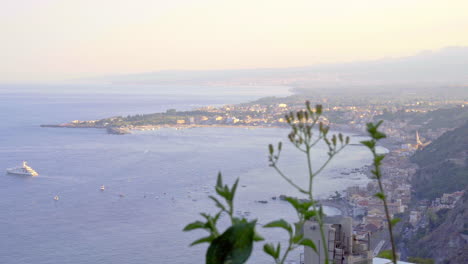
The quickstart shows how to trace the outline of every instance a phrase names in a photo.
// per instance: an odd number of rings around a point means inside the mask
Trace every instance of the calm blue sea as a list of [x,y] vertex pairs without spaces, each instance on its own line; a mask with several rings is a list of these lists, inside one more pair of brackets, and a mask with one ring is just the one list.
[[[210,93],[164,90],[146,90],[118,92],[101,89],[66,90],[58,87],[37,89],[33,86],[12,87],[0,86],[0,263],[24,264],[69,263],[73,264],[94,263],[203,263],[206,246],[187,247],[191,242],[205,233],[201,232],[185,233],[181,231],[186,224],[196,219],[199,212],[213,212],[215,208],[207,196],[212,193],[218,171],[222,171],[226,181],[231,183],[239,176],[240,185],[236,201],[236,213],[259,219],[260,225],[277,218],[295,219],[287,203],[270,198],[281,194],[298,195],[267,165],[267,144],[280,141],[287,142],[287,129],[198,128],[183,130],[166,129],[140,132],[125,136],[107,135],[104,130],[89,129],[42,128],[38,125],[66,122],[76,119],[96,119],[110,116],[157,112],[172,108],[186,110],[201,106],[243,102],[272,94],[272,90],[260,89],[256,92],[240,90],[225,92],[226,86],[219,90],[207,89]],[[358,168],[370,162],[370,156],[363,147],[349,146],[317,180],[315,187],[318,195],[327,196],[348,186],[368,183],[365,176],[356,174],[345,178],[337,177],[344,168]],[[286,172],[299,182],[305,183],[304,158],[286,144],[281,164]],[[41,174],[37,177],[22,177],[4,174],[6,168],[20,165],[24,159]],[[271,263],[270,259],[261,252],[262,244],[258,244],[250,263]],[[282,231],[259,229],[263,235],[273,241],[284,241]],[[283,88],[274,91],[275,95],[284,95],[288,92]],[[326,156],[316,155],[313,159],[319,164]],[[291,260],[298,260],[300,251],[291,254]],[[257,200],[269,200],[267,204],[256,203]],[[322,145],[317,150],[326,155]],[[99,191],[101,185],[107,186],[105,191]],[[58,202],[52,198],[58,194]],[[329,210],[330,215],[337,210]]]

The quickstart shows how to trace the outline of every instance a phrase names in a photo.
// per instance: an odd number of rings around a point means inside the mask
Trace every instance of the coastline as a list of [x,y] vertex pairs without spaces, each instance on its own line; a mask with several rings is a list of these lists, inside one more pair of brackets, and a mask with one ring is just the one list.
[[46,124],[40,125],[40,127],[63,128],[85,128],[106,129],[108,134],[117,134],[119,135],[130,134],[134,131],[144,131],[157,130],[167,128],[178,129],[176,130],[199,128],[243,128],[247,129],[266,128],[286,128],[286,126],[280,126],[271,124],[261,125],[239,125],[219,124],[215,124],[205,125],[201,124],[183,125],[166,124],[162,125],[143,125],[139,126],[119,127],[110,127],[87,125],[79,125],[79,126],[69,123],[64,124],[53,125]]
[[[71,123],[65,123],[61,124],[41,124],[40,127],[61,128],[85,128],[106,129],[108,134],[120,134],[118,135],[130,134],[134,131],[144,131],[157,130],[165,128],[170,128],[180,130],[184,129],[203,128],[243,128],[247,129],[266,128],[287,128],[287,125],[268,124],[256,125],[250,125],[242,124],[238,125],[234,124],[172,124],[148,125],[130,126],[115,127],[111,126],[101,126],[90,124],[85,124],[81,123],[77,124]],[[332,131],[338,131],[346,133],[353,134],[353,136],[365,136],[364,132],[358,129],[349,126],[343,125],[333,125],[333,123],[330,127]]]

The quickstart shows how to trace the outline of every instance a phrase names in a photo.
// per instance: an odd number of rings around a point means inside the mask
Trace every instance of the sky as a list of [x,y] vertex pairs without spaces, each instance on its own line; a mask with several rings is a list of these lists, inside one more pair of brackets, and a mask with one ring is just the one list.
[[261,0],[44,0],[0,0],[0,82],[50,82],[114,74],[125,74],[171,70],[209,70],[292,67],[328,63],[359,61],[412,55],[425,50],[435,50],[450,46],[468,46],[468,0],[326,0]]

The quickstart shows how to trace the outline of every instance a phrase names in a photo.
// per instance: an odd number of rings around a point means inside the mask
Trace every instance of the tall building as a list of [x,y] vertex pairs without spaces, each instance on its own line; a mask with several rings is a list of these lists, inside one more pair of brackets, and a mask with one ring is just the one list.
[[[359,235],[353,234],[353,219],[349,217],[336,216],[338,217],[326,217],[325,220],[324,227],[325,241],[321,238],[320,229],[318,223],[314,221],[307,221],[304,226],[304,237],[310,239],[316,244],[317,252],[308,247],[304,247],[304,264],[321,264],[325,263],[325,255],[328,254],[330,263],[341,264],[363,264],[372,263],[373,254],[370,249],[370,239],[369,234]],[[326,243],[328,251],[324,253],[323,243]]]

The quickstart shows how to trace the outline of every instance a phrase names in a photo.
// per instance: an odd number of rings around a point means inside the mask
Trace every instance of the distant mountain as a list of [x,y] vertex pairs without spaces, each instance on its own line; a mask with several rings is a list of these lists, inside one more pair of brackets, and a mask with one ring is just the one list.
[[450,47],[435,51],[425,51],[413,56],[398,58],[382,59],[373,61],[342,64],[316,67],[317,70],[342,73],[341,80],[358,81],[381,83],[424,83],[429,84],[440,83],[447,84],[466,83],[468,80],[468,72],[466,71],[468,64],[468,47]]
[[167,84],[240,85],[285,85],[297,87],[320,87],[363,86],[389,84],[448,85],[468,85],[468,47],[449,47],[436,51],[427,51],[411,56],[400,58],[388,58],[371,61],[333,64],[324,64],[305,67],[278,68],[232,70],[200,71],[164,71],[136,74],[108,76],[97,78],[90,81],[113,83],[130,84]]

